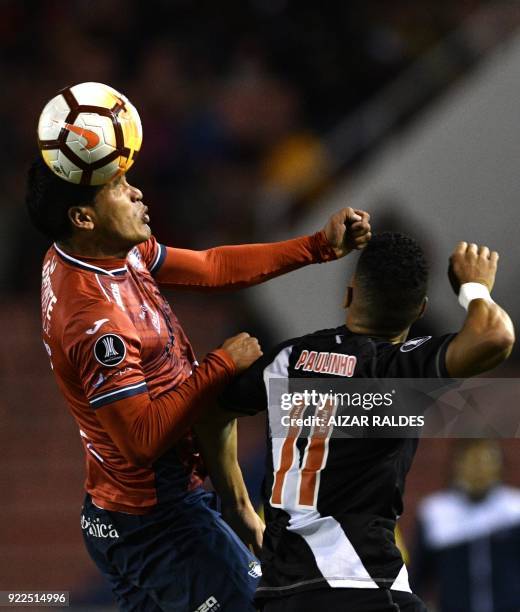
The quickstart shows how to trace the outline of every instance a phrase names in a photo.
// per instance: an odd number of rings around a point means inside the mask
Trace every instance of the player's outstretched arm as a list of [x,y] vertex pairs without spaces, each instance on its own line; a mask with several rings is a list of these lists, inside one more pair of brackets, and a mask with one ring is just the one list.
[[256,555],[260,554],[265,526],[253,507],[250,500],[238,460],[237,449],[237,424],[236,419],[216,408],[204,416],[194,427],[206,467],[216,491],[220,497],[223,517],[247,546],[251,546]]
[[260,283],[309,264],[330,261],[344,256],[353,250],[364,248],[371,238],[370,217],[368,213],[350,208],[344,208],[331,216],[324,228],[313,235],[275,243],[223,246],[203,251],[195,251],[167,247],[164,260],[155,274],[158,283],[177,287],[198,288],[203,290],[245,287]]
[[234,374],[244,371],[262,354],[257,340],[245,332],[226,341],[220,350],[210,353],[190,377],[171,391],[153,399],[144,393],[116,401],[100,408],[96,412],[97,417],[104,429],[110,436],[122,454],[131,464],[139,466],[149,466],[175,443],[205,411],[212,408],[218,396],[230,381]]
[[449,375],[456,378],[473,376],[494,368],[507,358],[511,352],[515,339],[514,327],[508,313],[491,299],[490,293],[494,284],[499,255],[494,251],[490,252],[489,247],[460,242],[450,258],[449,277],[454,290],[459,297],[459,301],[468,311],[464,324],[461,330],[449,344],[446,355],[446,365]]

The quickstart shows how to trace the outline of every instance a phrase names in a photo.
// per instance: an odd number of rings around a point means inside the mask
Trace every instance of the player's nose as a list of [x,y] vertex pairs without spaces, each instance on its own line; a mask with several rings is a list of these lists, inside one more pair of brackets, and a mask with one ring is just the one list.
[[136,187],[130,186],[131,188],[132,194],[131,192],[131,197],[133,201],[141,201],[143,198],[143,194],[141,190]]

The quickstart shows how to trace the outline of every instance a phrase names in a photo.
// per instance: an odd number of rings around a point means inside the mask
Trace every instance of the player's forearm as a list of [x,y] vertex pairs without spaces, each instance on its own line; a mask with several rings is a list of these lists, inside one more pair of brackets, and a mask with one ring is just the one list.
[[218,247],[204,251],[193,251],[169,248],[164,262],[156,277],[159,283],[182,287],[205,289],[245,287],[260,283],[308,264],[319,263],[336,259],[335,252],[330,246],[324,232],[322,231],[312,235],[276,243],[227,246]]
[[199,421],[194,427],[205,464],[214,487],[224,506],[240,508],[250,504],[249,496],[238,461],[237,448],[237,424],[236,419],[231,420],[220,418],[216,410]]
[[478,362],[478,366],[484,371],[494,368],[505,360],[510,354],[515,341],[514,327],[508,314],[497,304],[493,302],[489,303],[476,299],[470,306],[470,314],[467,323],[474,335],[474,345],[475,357]]
[[99,419],[122,453],[130,463],[141,466],[150,465],[180,439],[204,411],[213,408],[216,398],[230,381],[234,373],[234,367],[232,362],[223,351],[217,351],[209,354],[189,378],[173,390],[152,400],[144,394],[121,400],[100,409],[97,414]]
[[447,351],[446,360],[447,369],[452,377],[464,377],[473,376],[491,369],[503,362],[510,355],[515,339],[514,327],[508,314],[496,303],[479,299],[475,299],[469,304],[467,316],[462,329],[450,344]]

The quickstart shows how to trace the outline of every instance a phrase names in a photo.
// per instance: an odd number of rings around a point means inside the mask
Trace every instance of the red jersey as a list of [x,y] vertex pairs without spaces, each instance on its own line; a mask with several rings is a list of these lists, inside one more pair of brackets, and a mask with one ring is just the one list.
[[153,238],[131,250],[125,260],[76,257],[54,244],[47,253],[43,265],[42,288],[42,312],[43,338],[57,382],[78,425],[86,454],[87,477],[85,486],[96,504],[104,509],[136,513],[146,513],[159,502],[171,501],[202,483],[203,471],[189,428],[201,411],[210,407],[234,375],[234,364],[224,350],[213,351],[198,365],[186,334],[159,289],[158,284],[206,289],[252,285],[305,264],[333,259],[334,253],[321,232],[312,236],[274,244],[221,247],[200,252],[163,247]]

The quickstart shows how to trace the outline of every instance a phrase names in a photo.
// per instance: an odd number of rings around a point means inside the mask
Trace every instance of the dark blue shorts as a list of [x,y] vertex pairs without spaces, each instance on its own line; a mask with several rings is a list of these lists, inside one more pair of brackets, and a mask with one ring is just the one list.
[[139,516],[103,510],[93,505],[88,494],[82,512],[81,525],[88,552],[100,570],[110,583],[118,606],[122,612],[154,612],[158,611],[185,612],[254,612],[253,598],[259,577],[260,564],[214,509],[214,495],[199,488],[168,507],[158,507],[147,515]]

